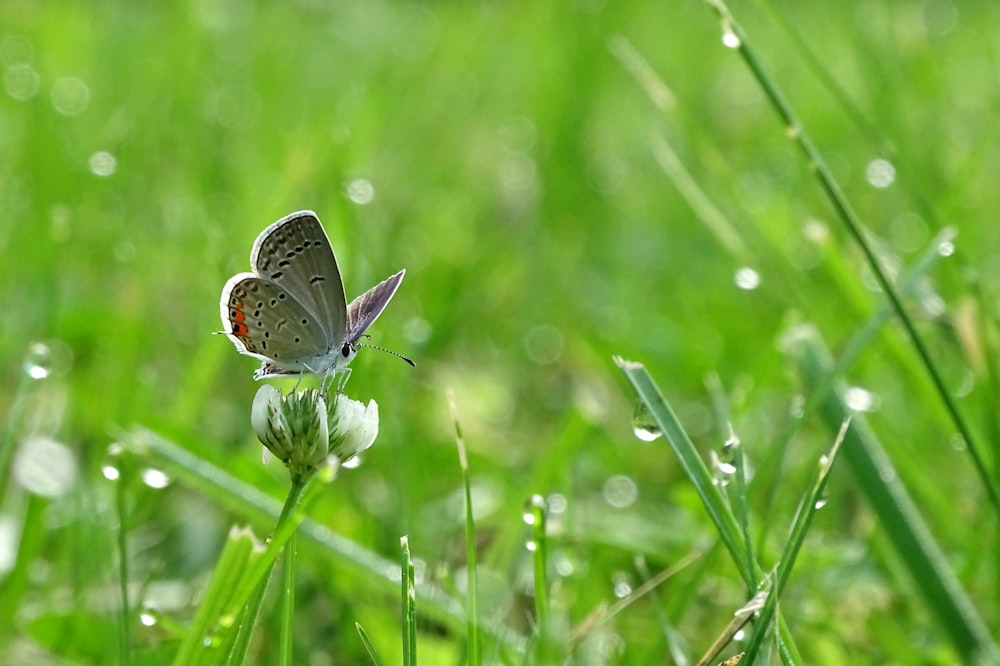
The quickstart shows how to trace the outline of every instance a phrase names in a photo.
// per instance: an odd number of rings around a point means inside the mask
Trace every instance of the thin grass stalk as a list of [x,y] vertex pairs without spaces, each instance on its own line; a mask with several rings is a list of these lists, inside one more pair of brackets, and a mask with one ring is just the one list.
[[769,624],[776,611],[779,599],[789,579],[792,570],[803,545],[814,515],[820,508],[829,476],[844,440],[850,423],[849,418],[844,421],[829,453],[822,457],[807,492],[800,503],[793,519],[788,539],[780,557],[775,580],[757,620],[758,624],[745,651],[747,663],[752,663],[761,647]]
[[551,634],[550,613],[550,604],[548,594],[547,571],[547,544],[546,527],[547,523],[546,504],[543,497],[537,494],[532,496],[529,505],[529,514],[531,518],[531,537],[530,545],[533,561],[533,585],[536,619],[536,632],[543,650],[547,652],[547,645]]
[[[752,562],[756,561],[754,553],[752,537],[750,527],[748,503],[748,484],[746,476],[746,463],[740,441],[730,425],[731,434],[724,447],[732,451],[732,463],[735,469],[735,483],[731,496],[734,500],[736,517],[743,537],[744,547],[748,561]],[[747,587],[747,595],[752,595],[759,585],[755,567],[751,567],[752,578]]]
[[794,114],[790,106],[750,46],[746,34],[732,16],[723,0],[704,0],[718,14],[730,46],[736,48],[784,124],[789,137],[802,151],[839,218],[864,255],[869,268],[891,304],[952,420],[964,441],[977,473],[998,518],[1000,520],[1000,492],[982,456],[979,442],[959,410],[946,385],[942,376],[927,347],[903,305],[900,293],[882,268],[873,248],[865,236],[861,222],[835,180],[817,148]]
[[456,435],[456,445],[463,482],[465,509],[465,525],[467,586],[466,599],[468,655],[467,662],[470,666],[482,666],[482,653],[479,634],[477,555],[475,537],[475,525],[467,453],[453,393],[449,389],[448,400]]
[[130,666],[130,635],[131,615],[128,586],[129,576],[127,544],[127,518],[126,483],[128,475],[124,464],[118,464],[118,475],[115,486],[115,504],[118,522],[116,541],[119,562],[118,573],[119,591],[121,602],[120,626],[118,635],[119,643],[119,658],[122,666]]
[[410,554],[408,539],[405,535],[400,541],[402,562],[401,563],[401,586],[403,611],[402,634],[403,666],[417,666],[416,621],[414,567]]
[[369,636],[360,623],[355,622],[355,625],[363,644],[371,659],[374,666],[384,666],[384,661],[377,649],[374,643]]

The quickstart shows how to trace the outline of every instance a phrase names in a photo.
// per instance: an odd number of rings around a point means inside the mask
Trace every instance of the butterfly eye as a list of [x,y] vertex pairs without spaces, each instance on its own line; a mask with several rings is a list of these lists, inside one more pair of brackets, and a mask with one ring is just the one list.
[[353,348],[349,342],[345,342],[341,350],[341,354],[346,358],[350,357],[351,353],[353,352]]

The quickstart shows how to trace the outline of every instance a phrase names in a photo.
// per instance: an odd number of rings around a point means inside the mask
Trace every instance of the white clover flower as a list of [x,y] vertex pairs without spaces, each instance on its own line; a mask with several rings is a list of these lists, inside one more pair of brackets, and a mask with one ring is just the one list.
[[312,475],[328,458],[330,441],[326,403],[321,392],[314,390],[295,392],[285,395],[271,385],[263,385],[254,397],[251,413],[251,424],[261,442],[271,453],[285,464],[294,478],[304,478]]
[[372,399],[367,405],[340,394],[333,394],[332,399],[313,389],[283,394],[272,385],[264,385],[255,394],[251,412],[251,425],[265,448],[265,464],[269,453],[283,462],[294,479],[305,480],[330,460],[334,465],[350,460],[371,446],[378,433],[378,404]]
[[377,437],[379,422],[378,405],[374,400],[370,400],[367,405],[339,394],[329,412],[329,451],[341,462],[345,462],[369,448]]

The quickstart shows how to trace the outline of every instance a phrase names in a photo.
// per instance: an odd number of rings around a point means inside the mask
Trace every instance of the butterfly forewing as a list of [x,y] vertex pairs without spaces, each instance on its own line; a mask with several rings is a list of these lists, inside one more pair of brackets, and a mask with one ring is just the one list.
[[277,367],[290,370],[301,370],[305,363],[315,358],[318,352],[327,346],[325,333],[317,320],[298,300],[282,287],[250,273],[243,273],[231,278],[224,290],[229,300],[221,304],[223,321],[228,324],[227,334],[240,351],[270,361]]
[[266,281],[270,281],[288,293],[293,294],[301,305],[323,329],[326,335],[324,349],[342,344],[346,329],[346,299],[339,269],[327,235],[315,214],[310,211],[300,211],[291,214],[272,224],[258,236],[251,254],[251,264],[255,272]]
[[353,348],[365,332],[374,322],[385,308],[397,290],[405,274],[405,269],[393,275],[354,299],[347,308],[347,331],[346,340]]

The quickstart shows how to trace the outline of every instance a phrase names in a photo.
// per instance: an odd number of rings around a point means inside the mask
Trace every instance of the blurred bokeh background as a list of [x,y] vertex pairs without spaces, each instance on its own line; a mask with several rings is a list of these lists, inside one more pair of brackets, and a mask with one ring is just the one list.
[[[404,533],[431,578],[453,579],[464,564],[461,483],[445,391],[453,390],[471,458],[490,616],[523,629],[527,559],[521,509],[531,493],[559,498],[559,599],[571,624],[642,580],[637,555],[654,571],[703,549],[696,574],[665,586],[666,611],[692,653],[701,653],[745,598],[696,497],[663,442],[640,442],[631,431],[633,397],[611,358],[617,354],[646,363],[706,457],[728,439],[730,420],[752,464],[772,470],[750,502],[771,502],[759,531],[765,558],[778,552],[804,481],[835,433],[818,420],[804,423],[780,467],[761,462],[802,396],[794,368],[777,343],[791,322],[811,322],[836,351],[883,303],[858,251],[840,226],[812,173],[736,52],[723,46],[718,19],[699,2],[291,2],[6,2],[0,5],[0,305],[0,409],[6,414],[0,581],[7,606],[1,642],[48,644],[40,620],[115,626],[105,602],[115,578],[113,485],[100,473],[109,447],[132,423],[148,427],[279,499],[288,486],[281,466],[264,467],[248,421],[256,362],[238,355],[220,331],[218,296],[228,276],[247,269],[252,241],[265,226],[295,209],[316,210],[337,252],[349,299],[402,267],[407,279],[371,332],[374,343],[414,358],[417,369],[372,349],[360,352],[346,392],[381,406],[381,435],[358,469],[345,471],[312,513],[316,520],[376,553],[393,558]],[[944,224],[959,228],[954,255],[940,261],[910,305],[952,389],[985,441],[996,447],[995,323],[1000,282],[999,208],[1000,4],[894,0],[862,3],[733,3],[754,47],[820,148],[892,271],[905,272]],[[784,606],[813,663],[839,663],[853,652],[880,664],[918,654],[945,664],[953,653],[884,551],[879,531],[846,473],[839,475]],[[976,550],[995,547],[996,517],[986,511],[974,473],[906,339],[893,324],[865,352],[845,376],[964,581],[994,627],[998,618],[996,562]],[[230,524],[249,523],[264,535],[274,519],[233,512],[191,486],[136,483],[129,494],[131,565],[138,598],[147,583],[175,581],[193,595],[208,574]],[[302,653],[319,663],[362,663],[352,622],[361,621],[391,656],[399,595],[390,586],[338,573],[343,564],[303,547]],[[609,663],[660,663],[667,650],[647,607],[618,617]],[[16,462],[32,446],[66,471],[39,494]],[[423,639],[432,663],[461,663],[461,639],[440,628]],[[66,663],[106,663],[114,653],[62,648]],[[153,664],[170,650],[142,637]],[[659,82],[634,75],[640,58]],[[981,519],[988,536],[966,534]],[[190,607],[168,609],[183,621]],[[683,171],[665,167],[674,154]]]

